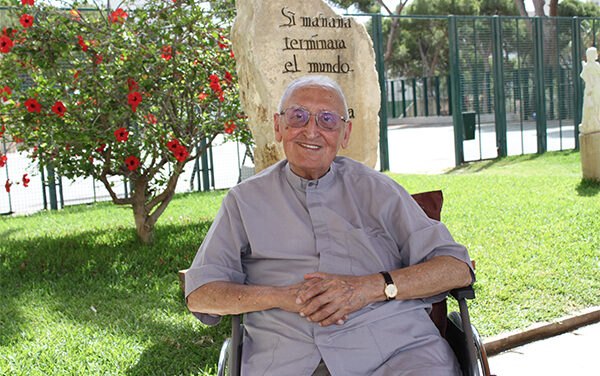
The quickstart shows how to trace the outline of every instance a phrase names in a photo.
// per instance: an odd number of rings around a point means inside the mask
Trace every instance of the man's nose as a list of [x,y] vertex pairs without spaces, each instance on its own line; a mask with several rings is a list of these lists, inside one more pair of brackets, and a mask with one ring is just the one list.
[[311,114],[307,123],[305,127],[305,131],[307,135],[312,136],[316,136],[319,132],[319,127],[316,122],[316,115]]

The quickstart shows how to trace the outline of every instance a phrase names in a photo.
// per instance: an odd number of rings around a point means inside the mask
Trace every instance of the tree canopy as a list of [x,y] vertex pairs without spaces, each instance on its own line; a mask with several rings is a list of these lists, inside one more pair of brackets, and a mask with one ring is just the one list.
[[[115,11],[98,7],[85,11],[76,5],[68,11],[32,0],[14,0],[9,24],[1,25],[0,46],[0,97],[1,133],[42,166],[51,166],[59,175],[67,177],[91,177],[102,182],[116,204],[132,207],[140,239],[147,244],[152,241],[154,225],[173,197],[178,180],[186,164],[202,154],[218,134],[249,143],[250,135],[240,107],[234,57],[227,37],[233,14],[231,7],[210,7],[193,0],[149,0],[138,6],[122,4]],[[130,180],[133,190],[129,197],[119,197],[113,189],[114,178]],[[5,185],[8,191],[12,183],[8,180]],[[80,7],[90,9],[90,3]]]

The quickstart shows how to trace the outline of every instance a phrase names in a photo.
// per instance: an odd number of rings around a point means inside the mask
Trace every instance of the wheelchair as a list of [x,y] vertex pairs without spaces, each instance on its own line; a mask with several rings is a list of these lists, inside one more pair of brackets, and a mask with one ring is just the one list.
[[[463,375],[468,376],[490,376],[490,372],[485,349],[481,338],[475,327],[471,325],[466,299],[474,299],[475,295],[472,285],[450,291],[449,295],[455,298],[458,303],[459,311],[447,314],[446,300],[440,302],[433,305],[430,316],[442,335],[448,342],[455,354],[460,365]],[[233,315],[232,320],[232,336],[226,339],[220,351],[217,375],[222,376],[226,375],[233,376],[240,376],[241,366],[242,343],[244,329],[241,315]],[[411,195],[430,218],[440,221],[443,196],[441,191],[432,191]]]

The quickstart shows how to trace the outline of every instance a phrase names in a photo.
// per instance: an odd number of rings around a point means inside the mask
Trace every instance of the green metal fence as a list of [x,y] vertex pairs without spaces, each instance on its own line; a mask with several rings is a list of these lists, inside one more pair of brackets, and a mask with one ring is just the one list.
[[[457,165],[465,162],[517,154],[542,153],[549,149],[560,150],[578,148],[578,128],[581,118],[583,84],[579,76],[586,48],[597,45],[600,35],[600,18],[507,17],[503,16],[415,16],[388,16],[372,15],[372,36],[379,39],[374,45],[378,61],[383,61],[384,47],[382,25],[385,17],[399,18],[400,28],[428,31],[431,45],[435,45],[437,49],[435,58],[439,60],[436,76],[406,77],[396,67],[415,64],[413,55],[412,61],[397,61],[378,65],[385,117],[380,113],[382,135],[387,129],[387,119],[426,116],[452,116],[455,136],[455,161]],[[465,119],[470,120],[475,113],[474,134],[465,128]],[[524,142],[526,138],[536,138],[533,144]],[[390,163],[382,159],[382,169]]]

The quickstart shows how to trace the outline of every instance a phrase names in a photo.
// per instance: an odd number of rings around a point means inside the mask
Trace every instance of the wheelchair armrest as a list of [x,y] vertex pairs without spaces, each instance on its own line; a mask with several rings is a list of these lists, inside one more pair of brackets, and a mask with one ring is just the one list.
[[465,299],[475,299],[475,293],[473,288],[473,284],[468,286],[451,290],[450,293],[457,301]]

